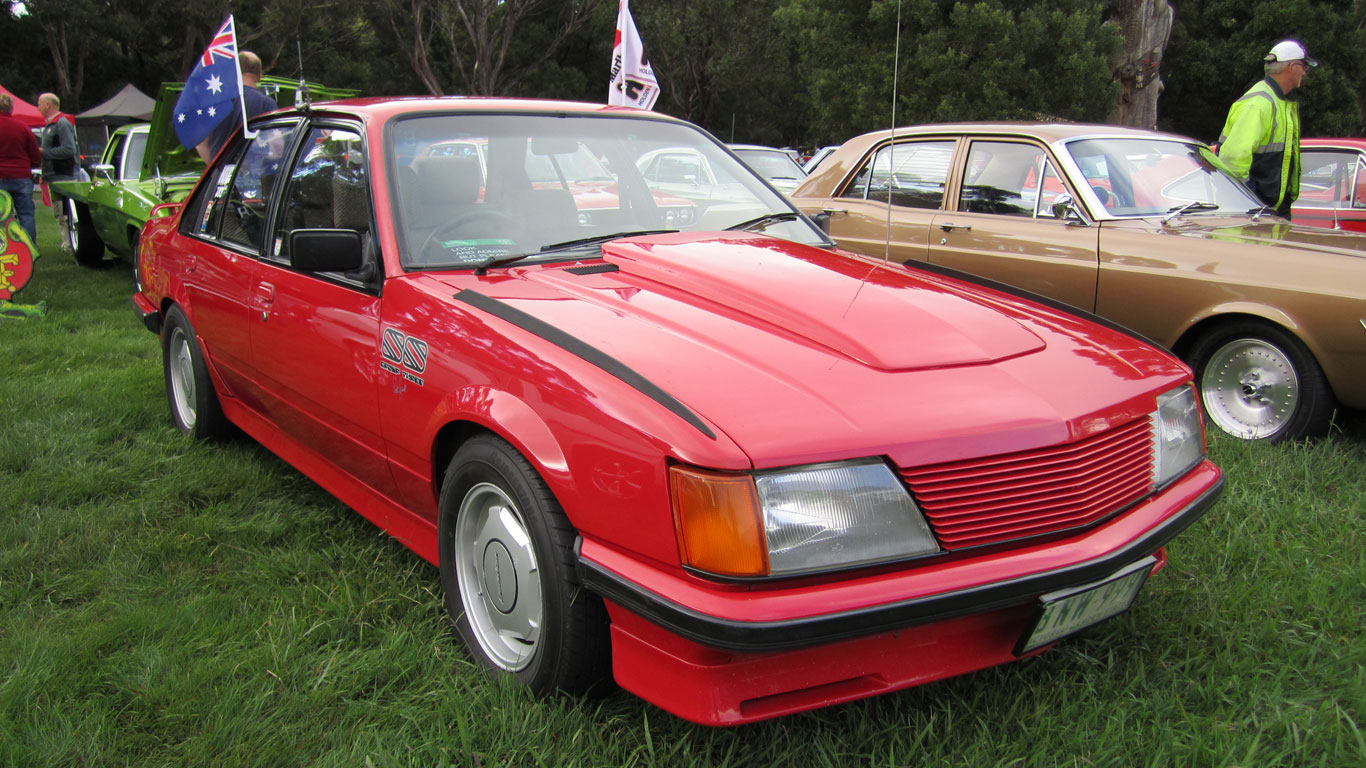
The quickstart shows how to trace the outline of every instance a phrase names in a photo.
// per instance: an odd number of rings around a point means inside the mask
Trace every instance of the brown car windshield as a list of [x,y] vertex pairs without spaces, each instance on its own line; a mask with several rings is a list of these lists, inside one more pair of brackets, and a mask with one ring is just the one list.
[[1117,216],[1155,216],[1182,210],[1191,214],[1245,214],[1262,206],[1247,188],[1224,169],[1216,156],[1205,147],[1177,141],[1146,139],[1083,139],[1069,142],[1066,147],[1082,174],[1084,183],[1096,194],[1107,213]]

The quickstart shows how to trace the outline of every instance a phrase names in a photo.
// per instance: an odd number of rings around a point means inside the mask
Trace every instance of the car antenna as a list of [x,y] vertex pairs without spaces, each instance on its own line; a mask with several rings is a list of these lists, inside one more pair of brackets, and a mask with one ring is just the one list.
[[897,2],[897,18],[893,67],[893,82],[891,110],[891,129],[889,141],[888,164],[887,205],[887,217],[884,248],[884,262],[890,261],[890,243],[892,220],[892,206],[891,201],[893,184],[895,179],[894,174],[897,91],[899,67],[899,55],[901,24],[901,0]]
[[311,95],[304,76],[303,60],[301,42],[300,38],[296,37],[296,44],[298,53],[299,65],[299,82],[294,97],[294,104],[296,108],[306,113],[310,112],[311,102]]

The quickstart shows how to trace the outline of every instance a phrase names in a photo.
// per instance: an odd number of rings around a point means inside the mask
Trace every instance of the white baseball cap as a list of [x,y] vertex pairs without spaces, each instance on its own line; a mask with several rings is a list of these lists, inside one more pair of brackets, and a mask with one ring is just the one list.
[[1310,67],[1318,67],[1318,62],[1314,59],[1309,57],[1303,45],[1295,40],[1289,39],[1276,43],[1264,59],[1269,62],[1286,62],[1302,60]]

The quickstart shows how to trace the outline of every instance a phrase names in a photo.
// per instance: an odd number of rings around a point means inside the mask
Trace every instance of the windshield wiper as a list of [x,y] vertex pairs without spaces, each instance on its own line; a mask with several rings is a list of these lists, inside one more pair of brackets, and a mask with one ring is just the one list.
[[1251,220],[1255,222],[1259,220],[1262,215],[1268,213],[1275,213],[1275,209],[1270,206],[1263,205],[1261,207],[1248,210],[1247,213],[1253,215]]
[[1192,201],[1192,202],[1177,206],[1169,209],[1167,214],[1163,219],[1164,224],[1171,221],[1175,217],[1180,216],[1189,211],[1194,211],[1217,210],[1221,207],[1218,204],[1199,201]]
[[772,213],[763,215],[737,224],[726,228],[729,231],[747,231],[754,227],[761,225],[765,225],[798,220],[802,218],[802,214],[795,212],[786,212],[782,213]]
[[477,276],[482,276],[486,274],[489,269],[514,263],[533,255],[529,253],[523,253],[491,258],[486,260],[475,265],[473,273]]
[[578,247],[602,243],[612,240],[626,237],[674,233],[680,231],[676,229],[657,229],[653,230],[639,230],[625,231],[609,234],[582,238],[546,245],[540,249],[540,254],[552,251],[572,249]]

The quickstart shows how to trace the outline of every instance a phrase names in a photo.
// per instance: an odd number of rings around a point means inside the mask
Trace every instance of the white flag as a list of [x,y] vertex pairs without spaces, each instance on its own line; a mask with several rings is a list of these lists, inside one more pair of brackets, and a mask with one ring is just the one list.
[[645,54],[644,47],[628,8],[628,0],[620,0],[614,43],[608,104],[640,107],[647,110],[652,108],[659,94],[659,86]]

